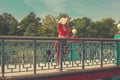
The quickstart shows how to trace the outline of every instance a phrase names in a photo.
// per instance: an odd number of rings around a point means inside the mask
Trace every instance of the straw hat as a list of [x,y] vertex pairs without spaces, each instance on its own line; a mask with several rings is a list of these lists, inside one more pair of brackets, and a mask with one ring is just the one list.
[[67,17],[65,18],[61,18],[58,22],[58,23],[65,24],[69,21],[67,20],[71,20]]
[[117,26],[117,27],[120,31],[120,22]]
[[75,34],[77,33],[77,30],[76,29],[72,29],[72,33]]

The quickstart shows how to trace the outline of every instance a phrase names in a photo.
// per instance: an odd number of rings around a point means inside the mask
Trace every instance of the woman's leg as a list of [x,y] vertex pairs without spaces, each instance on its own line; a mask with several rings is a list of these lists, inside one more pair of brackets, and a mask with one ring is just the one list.
[[60,55],[61,54],[57,53],[55,55],[56,64],[59,65],[59,61]]

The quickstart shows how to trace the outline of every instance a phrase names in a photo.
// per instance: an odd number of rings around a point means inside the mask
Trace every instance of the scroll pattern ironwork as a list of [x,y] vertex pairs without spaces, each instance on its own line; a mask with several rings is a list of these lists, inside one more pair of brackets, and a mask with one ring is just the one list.
[[[54,58],[55,52],[53,48],[55,41],[49,40],[44,41],[42,40],[36,40],[36,57],[35,55],[36,61],[36,70],[39,71],[44,70],[48,70],[55,69],[62,66],[63,70],[65,68],[70,68],[86,66],[92,66],[101,65],[101,63],[106,64],[115,64],[117,57],[117,55],[114,55],[114,53],[117,49],[115,45],[114,41],[87,41],[81,40],[81,41],[76,43],[68,41],[67,40],[67,44],[68,48],[66,52],[68,54],[62,55],[62,59],[60,63],[62,63],[62,65],[60,66],[57,65]],[[4,47],[4,58],[5,62],[4,63],[4,69],[5,69],[4,73],[22,72],[30,71],[34,71],[34,51],[34,41],[32,40],[5,40]],[[0,55],[2,54],[1,50],[2,48],[1,44],[2,42],[0,40]],[[1,70],[0,73],[2,73]],[[84,62],[84,66],[83,64]],[[1,65],[0,67],[2,67]]]

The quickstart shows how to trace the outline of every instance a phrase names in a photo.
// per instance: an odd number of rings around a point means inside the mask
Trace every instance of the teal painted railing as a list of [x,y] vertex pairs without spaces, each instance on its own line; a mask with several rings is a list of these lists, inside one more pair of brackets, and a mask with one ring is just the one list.
[[[55,53],[55,51],[53,48],[57,40],[61,41],[60,42],[60,48],[57,50],[60,52],[60,56],[59,67],[61,71],[62,72],[64,68],[69,68],[80,67],[84,70],[86,66],[94,66],[98,65],[102,68],[104,64],[116,64],[117,67],[120,64],[118,55],[119,55],[118,49],[120,49],[116,46],[118,46],[119,40],[110,39],[98,38],[80,38],[76,39],[66,38],[55,38],[51,37],[47,38],[37,37],[23,37],[15,36],[17,37],[7,36],[0,36],[0,56],[1,68],[0,73],[4,78],[4,74],[9,73],[33,71],[34,74],[36,74],[36,71],[47,70],[53,70],[57,68],[58,68],[58,66],[54,57]],[[67,46],[66,53],[67,54],[62,55],[63,47],[61,44],[62,44],[63,40],[66,41],[67,41],[66,46]]]

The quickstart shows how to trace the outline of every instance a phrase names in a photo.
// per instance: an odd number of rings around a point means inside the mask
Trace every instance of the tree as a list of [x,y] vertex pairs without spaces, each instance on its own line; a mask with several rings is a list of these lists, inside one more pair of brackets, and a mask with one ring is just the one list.
[[114,21],[112,18],[105,18],[107,19],[103,19],[99,21],[94,22],[91,26],[92,26],[92,27],[96,32],[95,36],[93,37],[100,38],[113,38],[114,35],[116,31],[115,19]]
[[40,32],[39,30],[41,36],[50,37],[56,37],[57,35],[57,29],[56,25],[57,27],[57,22],[55,17],[52,15],[49,14],[47,15],[43,18],[42,19],[42,27],[40,28]]
[[[39,21],[42,20],[38,17],[36,17],[36,16],[32,11],[31,13],[23,18],[23,20],[21,20],[20,24],[19,22],[18,35],[23,36],[39,36],[38,30],[41,26],[43,24]],[[35,30],[34,31],[34,32],[31,31]]]
[[76,27],[78,36],[81,37],[92,37],[90,36],[91,30],[91,26],[90,25],[92,20],[86,17],[82,17],[84,18],[80,18],[74,19],[72,21],[73,25]]
[[4,13],[0,15],[0,35],[16,35],[16,31],[18,23],[17,19],[15,19],[12,15],[7,13]]
[[34,26],[37,26],[33,23],[29,24],[27,28],[25,33],[23,34],[26,36],[39,36],[38,29],[38,28]]

